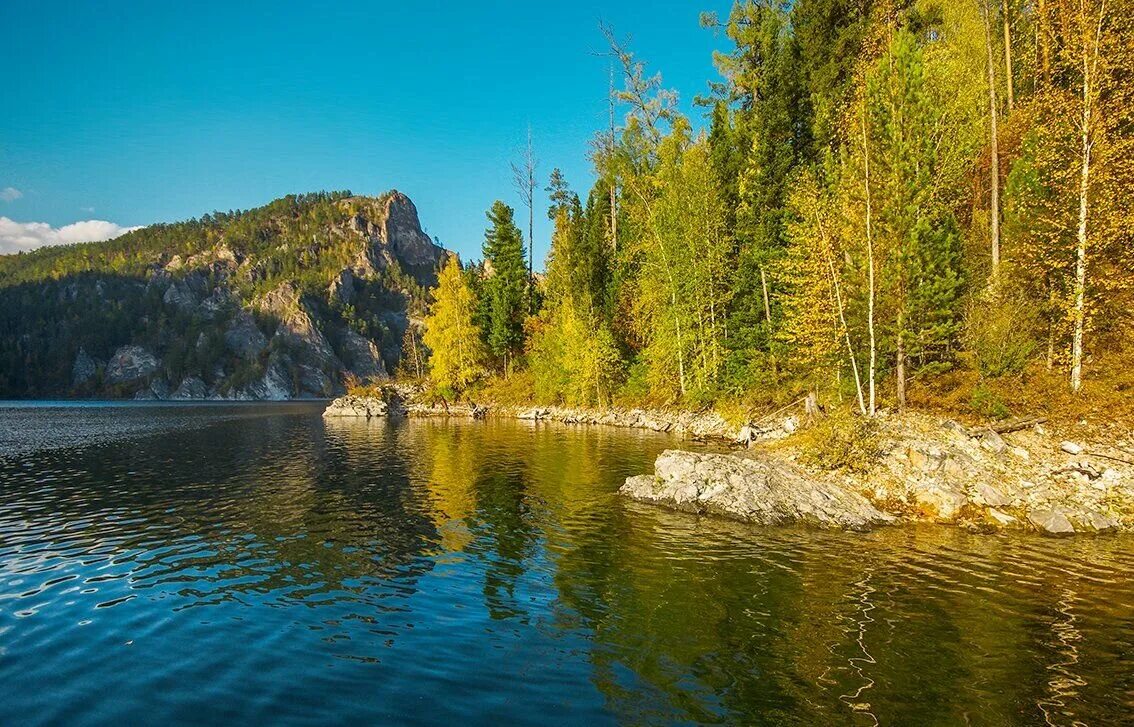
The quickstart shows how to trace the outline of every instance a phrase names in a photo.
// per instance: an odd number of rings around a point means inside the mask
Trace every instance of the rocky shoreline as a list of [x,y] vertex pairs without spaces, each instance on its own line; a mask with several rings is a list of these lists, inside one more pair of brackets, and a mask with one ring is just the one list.
[[1052,432],[1041,422],[1023,422],[1013,426],[969,428],[949,419],[917,413],[880,417],[876,436],[877,459],[867,472],[828,471],[808,463],[807,444],[794,434],[804,426],[797,416],[784,416],[774,425],[732,425],[716,412],[489,406],[428,399],[418,390],[392,386],[371,397],[345,396],[331,403],[324,415],[361,417],[402,416],[508,417],[526,420],[636,428],[731,444],[735,451],[724,453],[665,452],[656,460],[654,473],[629,478],[621,492],[631,498],[691,512],[723,516],[763,525],[797,522],[816,526],[861,530],[892,523],[934,523],[962,527],[978,532],[1033,531],[1051,535],[1134,531],[1134,432],[1109,432],[1105,443],[1090,441],[1098,436],[1085,429],[1072,438],[1068,432]]

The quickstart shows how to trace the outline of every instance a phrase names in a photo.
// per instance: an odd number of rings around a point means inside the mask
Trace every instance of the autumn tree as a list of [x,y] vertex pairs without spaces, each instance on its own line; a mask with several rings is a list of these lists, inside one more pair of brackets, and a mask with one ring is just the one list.
[[424,343],[432,353],[429,362],[429,376],[438,387],[459,393],[485,373],[486,353],[479,328],[474,321],[477,302],[456,257],[452,255],[441,270],[435,294],[435,300],[425,321]]

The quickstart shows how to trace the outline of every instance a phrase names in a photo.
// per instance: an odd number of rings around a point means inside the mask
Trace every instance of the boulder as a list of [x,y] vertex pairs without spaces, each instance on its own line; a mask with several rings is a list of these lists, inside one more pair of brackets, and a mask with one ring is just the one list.
[[810,478],[790,462],[771,457],[753,458],[742,456],[669,450],[659,456],[655,463],[655,474],[628,478],[620,490],[621,494],[640,501],[665,505],[682,511],[721,515],[761,525],[800,523],[826,528],[862,530],[894,521],[892,517],[878,510],[864,497],[833,483]]
[[1070,535],[1075,533],[1075,529],[1063,510],[1054,507],[1054,509],[1034,510],[1028,513],[1027,518],[1035,528],[1044,534],[1057,536],[1062,535]]
[[960,515],[962,509],[968,502],[966,495],[946,482],[933,480],[928,482],[914,481],[910,483],[909,497],[917,507],[927,515],[939,521],[952,521]]
[[1095,510],[1089,509],[1084,511],[1071,513],[1068,516],[1077,532],[1098,533],[1108,533],[1118,531],[1119,523],[1115,518]]
[[1066,453],[1073,455],[1079,455],[1083,453],[1084,449],[1080,444],[1070,441],[1063,441],[1060,446],[1061,450]]
[[131,345],[119,347],[108,363],[105,371],[107,381],[112,384],[119,385],[131,384],[143,380],[155,373],[158,368],[158,360],[153,354],[141,346]]
[[991,453],[999,455],[1004,453],[1007,449],[1007,445],[1001,436],[996,432],[991,429],[986,428],[980,432],[978,436],[981,448]]

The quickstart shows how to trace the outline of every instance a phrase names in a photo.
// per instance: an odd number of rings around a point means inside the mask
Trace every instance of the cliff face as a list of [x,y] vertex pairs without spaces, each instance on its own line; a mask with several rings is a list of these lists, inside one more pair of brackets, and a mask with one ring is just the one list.
[[405,329],[424,311],[426,293],[447,253],[423,232],[415,205],[405,194],[394,191],[375,198],[336,193],[288,197],[248,212],[220,213],[184,223],[154,226],[109,242],[47,249],[26,255],[0,257],[0,397],[83,396],[160,399],[278,399],[333,396],[343,391],[346,381],[382,379],[398,363]]

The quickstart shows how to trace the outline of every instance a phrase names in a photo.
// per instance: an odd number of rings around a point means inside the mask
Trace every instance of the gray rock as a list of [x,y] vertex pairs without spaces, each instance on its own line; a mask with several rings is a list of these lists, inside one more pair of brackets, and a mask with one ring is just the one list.
[[167,305],[174,307],[185,312],[189,312],[196,308],[198,304],[198,300],[190,286],[184,282],[174,282],[167,289],[163,297],[163,302]]
[[85,349],[81,347],[77,355],[72,368],[72,384],[75,388],[79,388],[91,383],[97,372],[97,364],[93,358],[89,356]]
[[171,394],[171,390],[167,381],[163,378],[159,378],[152,381],[149,388],[153,394],[155,399],[162,400],[170,399]]
[[238,394],[237,398],[249,400],[290,400],[293,396],[291,381],[286,365],[283,360],[277,359],[270,362],[264,374],[260,380],[252,384]]
[[300,389],[305,393],[317,397],[326,397],[332,395],[334,391],[334,384],[324,371],[316,367],[301,363],[298,367]]
[[229,308],[236,303],[231,293],[227,288],[217,287],[209,296],[202,301],[198,309],[201,316],[207,320],[213,320],[219,317]]
[[351,371],[363,379],[383,379],[388,377],[384,362],[375,343],[348,328],[343,335],[340,348],[343,361]]
[[1068,535],[1076,533],[1074,527],[1064,512],[1059,508],[1047,510],[1035,510],[1028,513],[1028,519],[1037,530],[1049,535]]
[[1007,445],[1001,436],[991,429],[985,429],[978,434],[981,448],[996,455],[1003,454],[1007,449]]
[[168,397],[174,400],[205,400],[208,396],[208,392],[205,384],[203,380],[195,376],[187,376],[182,381],[176,390]]
[[285,282],[261,298],[257,303],[261,310],[277,317],[280,322],[274,337],[302,363],[326,370],[342,370],[342,364],[335,355],[329,342],[308,313],[301,304],[298,290],[291,282]]
[[154,374],[158,368],[158,359],[151,353],[141,346],[127,345],[119,347],[108,363],[106,369],[106,378],[109,383],[118,385],[131,384],[142,380]]
[[749,522],[766,525],[801,523],[822,527],[861,530],[891,522],[893,518],[876,509],[866,498],[832,483],[810,479],[789,462],[769,457],[758,459],[734,455],[712,454],[670,450],[659,456],[655,464],[655,474],[628,478],[620,490],[622,494],[640,501],[661,504],[683,511],[721,515]]
[[338,302],[344,304],[350,304],[354,301],[355,295],[355,279],[352,271],[348,268],[341,271],[332,281],[328,290],[329,299],[334,302]]
[[1070,441],[1063,441],[1059,447],[1065,452],[1072,455],[1079,455],[1084,452],[1084,448],[1077,443]]
[[247,360],[256,360],[268,344],[267,339],[257,326],[251,314],[246,311],[242,311],[233,319],[224,335],[225,344],[228,349],[237,355]]
[[986,483],[978,483],[974,488],[977,501],[990,507],[997,508],[1006,506],[1010,504],[1010,500],[994,487]]
[[1073,523],[1076,531],[1081,532],[1108,533],[1118,531],[1119,523],[1116,519],[1095,510],[1085,510],[1087,511],[1073,513],[1068,517]]
[[384,400],[371,397],[361,397],[348,395],[334,400],[323,413],[324,418],[348,417],[367,418],[385,417],[390,409]]
[[914,480],[909,483],[909,496],[924,513],[940,521],[951,521],[959,516],[963,507],[969,502],[965,494],[948,482],[936,480],[925,482]]

